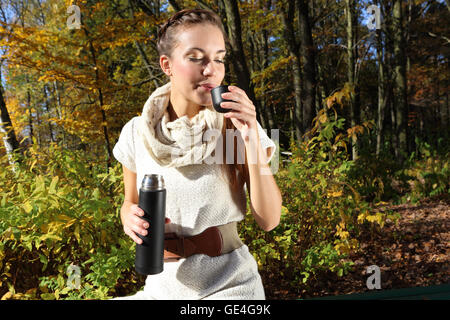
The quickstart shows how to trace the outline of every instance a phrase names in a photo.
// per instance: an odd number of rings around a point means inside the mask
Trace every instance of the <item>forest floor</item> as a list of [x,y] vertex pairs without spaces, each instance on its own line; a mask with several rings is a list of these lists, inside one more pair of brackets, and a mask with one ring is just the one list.
[[360,249],[349,257],[355,263],[352,271],[341,277],[331,273],[322,275],[312,282],[308,288],[296,293],[282,288],[290,288],[285,279],[266,275],[261,272],[266,293],[266,299],[304,299],[373,291],[367,288],[366,282],[370,274],[365,274],[368,266],[377,265],[381,272],[381,290],[385,290],[429,286],[450,283],[450,195],[441,195],[420,200],[418,204],[385,205],[377,210],[389,209],[398,212],[401,216],[397,224],[387,222],[382,229],[374,232],[362,232],[359,238]]

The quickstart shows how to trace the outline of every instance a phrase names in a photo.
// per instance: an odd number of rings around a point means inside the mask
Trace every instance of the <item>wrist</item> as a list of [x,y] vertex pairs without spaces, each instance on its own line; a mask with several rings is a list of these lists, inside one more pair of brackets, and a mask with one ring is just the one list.
[[247,157],[248,165],[251,166],[260,166],[265,164],[264,161],[261,144],[260,145],[259,139],[256,139],[252,138],[254,139],[249,139],[245,144],[246,153]]
[[121,219],[123,218],[123,214],[125,211],[129,211],[131,206],[135,204],[137,204],[129,200],[124,200],[124,201],[121,207],[120,211],[120,215]]
[[249,127],[248,130],[243,138],[244,144],[247,148],[248,147],[255,145],[259,145],[259,133],[257,128],[255,127]]

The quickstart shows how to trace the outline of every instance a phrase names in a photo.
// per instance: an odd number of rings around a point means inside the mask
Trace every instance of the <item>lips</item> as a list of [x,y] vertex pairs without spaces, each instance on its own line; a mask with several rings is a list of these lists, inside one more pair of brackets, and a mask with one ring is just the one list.
[[200,84],[200,88],[201,87],[209,91],[213,89],[215,86],[214,84],[210,83],[203,83],[205,84]]

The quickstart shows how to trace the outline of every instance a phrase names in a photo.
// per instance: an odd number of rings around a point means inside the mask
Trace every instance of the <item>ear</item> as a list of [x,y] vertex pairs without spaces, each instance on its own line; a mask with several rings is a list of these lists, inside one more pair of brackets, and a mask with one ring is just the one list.
[[163,56],[160,56],[160,66],[163,71],[167,76],[171,76],[172,74],[171,67],[171,63],[169,59],[170,58],[165,55],[161,55]]

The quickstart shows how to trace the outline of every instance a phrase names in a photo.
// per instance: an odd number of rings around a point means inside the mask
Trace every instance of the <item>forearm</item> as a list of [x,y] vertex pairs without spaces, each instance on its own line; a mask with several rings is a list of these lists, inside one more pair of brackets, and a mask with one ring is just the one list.
[[266,231],[269,231],[276,227],[279,223],[281,212],[282,200],[281,193],[272,174],[269,166],[267,163],[267,156],[259,141],[259,136],[245,143],[247,154],[247,158],[249,166],[249,175],[250,185],[249,192],[252,212],[258,225]]

